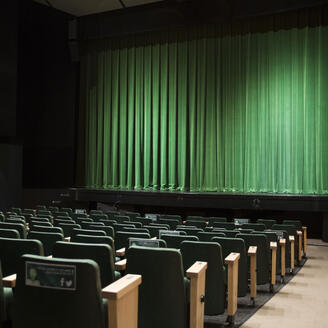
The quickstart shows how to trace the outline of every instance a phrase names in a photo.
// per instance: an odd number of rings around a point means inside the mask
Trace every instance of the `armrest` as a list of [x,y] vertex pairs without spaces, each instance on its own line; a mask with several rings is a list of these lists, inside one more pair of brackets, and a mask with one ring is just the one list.
[[65,236],[64,241],[69,242],[70,242],[71,238],[72,237],[66,237]]
[[270,242],[271,256],[271,284],[270,289],[273,293],[273,286],[275,285],[276,281],[276,273],[277,255],[277,242]]
[[307,228],[306,226],[302,226],[303,234],[303,242],[304,240],[303,250],[304,256],[306,256],[307,246]]
[[295,240],[294,236],[290,235],[289,238],[290,243],[291,247],[291,251],[290,249],[291,255],[291,269],[294,270],[295,264]]
[[286,243],[286,239],[283,238],[279,240],[279,244],[281,247],[281,273],[282,279],[284,279],[285,273],[285,257]]
[[126,269],[127,260],[125,259],[122,260],[115,263],[115,269],[119,271],[125,271]]
[[205,284],[206,276],[207,262],[196,261],[186,272],[187,277],[190,278],[190,328],[194,328],[203,327],[204,321],[204,308]]
[[256,256],[257,252],[257,246],[250,246],[248,250],[248,254],[250,257],[250,294],[251,300],[254,300],[256,296],[257,292],[257,271],[256,273],[257,265],[256,260],[257,260]]
[[125,255],[125,248],[121,248],[121,249],[116,250],[116,255],[120,257],[126,256]]
[[238,253],[230,253],[225,259],[225,264],[229,265],[228,266],[228,316],[234,316],[237,310],[237,306],[238,286],[238,264],[240,256],[240,254]]
[[138,323],[138,287],[141,283],[141,276],[129,274],[118,280],[106,287],[102,289],[102,297],[108,299],[108,328],[133,328],[137,327]]
[[292,242],[296,241],[295,240],[295,237],[291,235],[289,237],[289,241]]
[[276,249],[277,247],[277,242],[270,242],[270,249]]
[[14,288],[16,286],[16,282],[17,276],[16,274],[12,274],[12,275],[5,277],[2,278],[3,287],[7,287]]
[[302,259],[302,231],[297,231],[298,239],[298,262],[300,263]]

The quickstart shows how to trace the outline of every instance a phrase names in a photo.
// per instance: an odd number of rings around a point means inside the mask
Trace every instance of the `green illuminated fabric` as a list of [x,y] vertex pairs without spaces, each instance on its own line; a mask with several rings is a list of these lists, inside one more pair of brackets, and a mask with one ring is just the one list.
[[81,99],[78,174],[80,185],[95,188],[150,190],[260,192],[319,194],[328,193],[328,28],[321,21],[320,11],[276,16],[241,24],[196,27],[127,37],[122,39],[98,40],[84,45],[81,66]]

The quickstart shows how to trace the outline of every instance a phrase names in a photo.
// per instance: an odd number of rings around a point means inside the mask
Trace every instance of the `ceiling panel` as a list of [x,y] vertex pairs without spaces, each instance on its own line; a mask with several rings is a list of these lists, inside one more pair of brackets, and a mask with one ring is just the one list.
[[[119,9],[123,8],[119,0],[47,0],[33,0],[48,6],[48,2],[55,8],[60,10],[71,14],[77,16],[81,16],[113,10]],[[148,0],[143,0],[146,1]]]

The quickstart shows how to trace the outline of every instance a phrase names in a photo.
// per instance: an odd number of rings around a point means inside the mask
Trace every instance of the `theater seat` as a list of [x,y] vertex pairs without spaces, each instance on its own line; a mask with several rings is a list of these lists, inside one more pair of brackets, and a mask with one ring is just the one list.
[[0,328],[2,328],[11,327],[12,311],[11,312],[13,305],[13,292],[12,288],[9,288],[3,287],[2,278],[2,274],[1,261],[0,263]]
[[161,237],[161,239],[165,240],[168,248],[172,248],[179,249],[180,247],[181,242],[186,241],[199,241],[198,237],[194,236],[184,235],[167,235],[163,234]]
[[138,238],[151,239],[150,234],[146,233],[130,232],[117,231],[117,232],[115,235],[115,241],[116,249],[126,248],[129,247],[129,238]]
[[57,241],[61,241],[65,240],[63,234],[59,233],[44,232],[30,231],[28,234],[27,239],[33,239],[41,241],[43,246],[44,251],[44,255],[47,256],[52,255],[53,249],[54,246]]
[[[136,327],[138,300],[138,286],[141,282],[141,277],[129,275],[118,282],[101,290],[99,270],[97,263],[91,260],[83,260],[47,258],[37,256],[25,255],[20,260],[17,275],[13,327],[18,328],[32,327],[37,328],[51,327],[70,328],[76,327],[83,328],[129,328]],[[102,297],[108,298],[107,306],[109,311],[105,311]],[[61,274],[62,270],[66,274],[64,278]]]
[[[188,280],[184,278],[182,259],[181,253],[177,250],[161,248],[149,248],[132,246],[127,251],[127,272],[133,274],[138,274],[142,275],[142,284],[140,288],[139,296],[138,327],[147,328],[186,328],[188,319],[187,302],[187,292]],[[205,272],[207,264],[203,262],[197,262],[193,267],[188,270],[187,276],[192,278],[190,282],[193,297],[190,297],[190,322],[196,322],[196,327],[203,327],[204,321],[204,303],[201,301],[205,291]],[[200,285],[200,289],[196,289],[196,285]],[[195,307],[200,306],[199,310]]]
[[14,229],[0,229],[0,237],[5,238],[21,239],[20,238],[20,236],[18,231]]
[[4,229],[17,230],[19,232],[20,236],[20,238],[25,239],[26,237],[26,227],[22,224],[14,223],[0,222],[0,229]]

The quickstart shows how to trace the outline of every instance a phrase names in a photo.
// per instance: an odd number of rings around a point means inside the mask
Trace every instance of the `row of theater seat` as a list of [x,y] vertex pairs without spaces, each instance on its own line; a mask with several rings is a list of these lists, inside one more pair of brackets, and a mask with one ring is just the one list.
[[[75,214],[67,209],[49,211],[42,207],[32,213],[15,209],[3,215],[0,230],[1,255],[4,275],[9,276],[17,273],[17,280],[21,276],[25,277],[27,273],[17,265],[22,261],[33,261],[27,256],[21,258],[21,254],[52,255],[53,259],[36,257],[37,262],[46,264],[61,261],[67,264],[68,259],[84,259],[96,261],[91,264],[99,269],[101,287],[118,282],[129,274],[137,281],[137,277],[142,276],[142,282],[140,289],[138,322],[140,327],[185,327],[187,317],[186,312],[188,303],[186,293],[191,296],[190,326],[200,328],[203,324],[203,318],[193,307],[197,307],[208,315],[215,315],[223,313],[227,307],[228,319],[232,324],[237,308],[237,296],[246,296],[249,287],[252,303],[256,298],[256,285],[268,284],[272,292],[276,281],[276,274],[284,277],[286,269],[293,271],[295,255],[301,263],[302,252],[306,253],[306,228],[301,226],[299,221],[286,222],[281,225],[268,221],[252,224],[243,224],[236,230],[236,225],[221,218],[209,220],[198,217],[187,218],[185,223],[178,216],[160,217],[158,223],[142,217],[137,213],[110,213],[92,212],[88,215]],[[136,246],[129,247],[132,239],[138,241],[157,239],[151,248]],[[163,308],[168,309],[172,315],[160,315]],[[16,276],[12,276],[13,280],[5,278],[6,284],[10,285]],[[173,235],[169,230],[179,231],[179,235]],[[186,276],[181,270],[188,272],[188,267],[192,268]],[[206,290],[202,293],[200,280]],[[266,230],[266,224],[270,226],[271,230]],[[125,315],[133,319],[133,314]],[[35,288],[43,293],[44,289]],[[13,316],[15,321],[18,311]],[[58,320],[63,317],[57,314]]]

